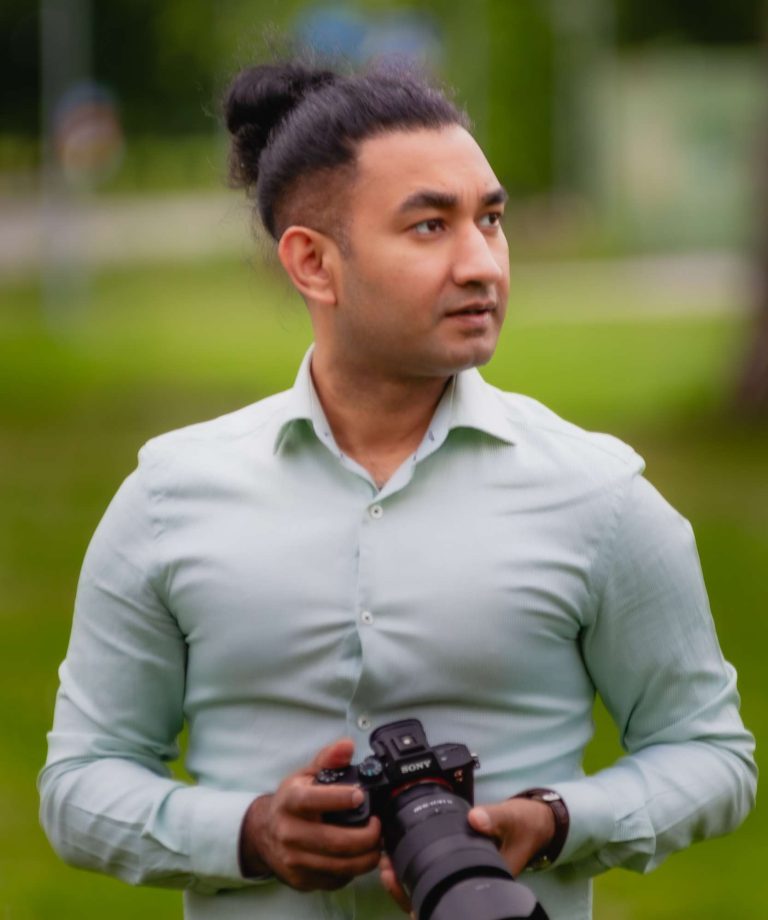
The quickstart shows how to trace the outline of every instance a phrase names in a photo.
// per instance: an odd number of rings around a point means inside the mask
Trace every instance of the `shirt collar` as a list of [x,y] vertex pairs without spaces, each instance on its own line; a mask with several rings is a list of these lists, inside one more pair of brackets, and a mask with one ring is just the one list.
[[311,346],[306,353],[301,363],[293,386],[287,393],[287,401],[284,412],[284,418],[276,434],[274,446],[274,453],[278,453],[294,427],[296,422],[305,421],[313,425],[317,434],[318,428],[316,414],[318,410],[322,414],[322,418],[330,432],[312,381],[310,369],[313,346]]
[[480,431],[509,444],[516,443],[513,421],[499,390],[486,382],[475,368],[458,373],[454,379],[455,381],[449,429],[468,428]]
[[[475,368],[458,373],[452,378],[436,410],[426,434],[424,445],[430,453],[442,444],[450,431],[460,428],[475,429],[510,444],[514,444],[513,426],[497,390],[486,382]],[[273,452],[278,452],[296,423],[301,420],[310,423],[320,441],[325,443],[334,453],[338,452],[333,435],[312,381],[310,369],[313,347],[310,347],[302,360],[293,387],[288,391],[284,419],[277,432]]]

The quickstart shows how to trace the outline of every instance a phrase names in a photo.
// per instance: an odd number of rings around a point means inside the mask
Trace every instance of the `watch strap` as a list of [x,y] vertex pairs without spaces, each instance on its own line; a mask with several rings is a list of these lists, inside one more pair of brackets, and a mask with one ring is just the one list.
[[567,837],[570,822],[568,809],[561,796],[552,789],[538,787],[525,790],[517,794],[512,798],[523,798],[542,802],[550,807],[555,820],[555,831],[553,836],[547,844],[533,856],[525,869],[534,871],[548,868],[552,865],[561,853]]

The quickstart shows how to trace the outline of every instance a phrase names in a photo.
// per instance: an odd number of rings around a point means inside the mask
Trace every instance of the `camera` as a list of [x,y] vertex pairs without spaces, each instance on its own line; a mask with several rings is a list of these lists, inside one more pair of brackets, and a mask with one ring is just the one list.
[[381,819],[385,849],[401,883],[419,920],[549,920],[531,890],[515,881],[493,842],[472,829],[466,817],[473,803],[473,778],[480,761],[461,743],[445,743],[431,747],[419,719],[407,719],[379,726],[369,737],[373,755],[345,768],[320,770],[314,779],[318,784],[358,784],[366,795],[358,808],[323,814],[324,822],[347,826],[365,825],[373,814]]

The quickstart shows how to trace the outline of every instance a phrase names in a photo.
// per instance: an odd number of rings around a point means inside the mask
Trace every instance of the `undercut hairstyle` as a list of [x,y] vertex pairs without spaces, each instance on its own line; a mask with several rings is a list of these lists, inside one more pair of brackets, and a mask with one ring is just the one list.
[[299,224],[330,234],[343,249],[347,195],[354,179],[358,146],[364,140],[389,131],[445,128],[452,125],[469,126],[468,116],[412,67],[401,63],[381,64],[365,72],[346,74],[296,61],[255,66],[239,73],[229,87],[224,104],[226,126],[231,135],[230,180],[232,185],[243,188],[255,202],[263,226],[277,242],[288,225]]

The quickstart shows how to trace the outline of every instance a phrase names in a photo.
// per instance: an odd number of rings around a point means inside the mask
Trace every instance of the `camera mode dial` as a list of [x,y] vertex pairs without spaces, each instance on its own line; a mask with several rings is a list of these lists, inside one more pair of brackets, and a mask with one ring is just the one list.
[[358,767],[358,775],[363,781],[376,779],[382,775],[383,771],[383,767],[380,761],[374,757],[368,757],[360,763]]
[[317,773],[315,778],[317,783],[324,784],[334,784],[339,782],[344,777],[344,771],[336,769],[322,769]]

